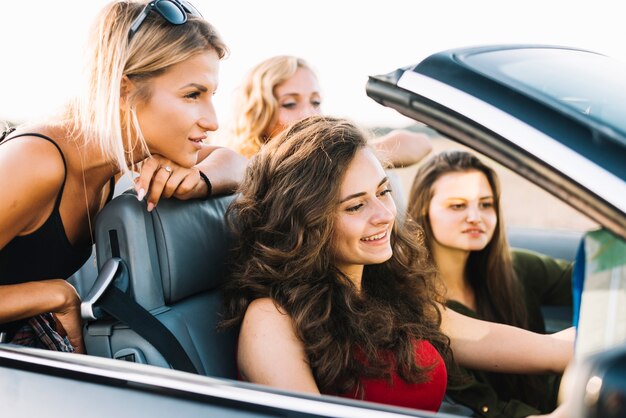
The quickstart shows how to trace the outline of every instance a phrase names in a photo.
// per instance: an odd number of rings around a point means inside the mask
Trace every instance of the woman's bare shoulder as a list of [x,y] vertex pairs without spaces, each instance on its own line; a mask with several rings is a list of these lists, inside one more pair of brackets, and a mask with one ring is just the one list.
[[65,166],[63,157],[58,148],[51,142],[35,136],[25,136],[10,140],[0,146],[0,179],[9,180],[21,192],[29,191],[38,196],[56,195],[65,177]]
[[290,318],[284,310],[277,305],[273,299],[268,297],[256,299],[249,304],[245,316],[244,321],[249,320],[260,321],[271,320],[285,321],[290,322]]
[[41,138],[26,136],[10,140],[0,145],[0,188],[3,192],[3,197],[0,201],[0,228],[3,232],[0,237],[0,247],[14,236],[28,231],[36,224],[40,223],[39,219],[54,202],[65,177],[65,166],[58,150],[52,143]]

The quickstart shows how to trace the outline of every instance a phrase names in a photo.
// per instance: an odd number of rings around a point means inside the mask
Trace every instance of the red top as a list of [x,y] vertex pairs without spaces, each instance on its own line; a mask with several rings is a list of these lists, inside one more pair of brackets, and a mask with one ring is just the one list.
[[[364,391],[363,400],[396,406],[413,408],[430,411],[438,411],[445,394],[447,382],[447,372],[444,361],[434,346],[427,341],[418,341],[414,343],[416,360],[417,364],[423,367],[434,366],[429,372],[429,380],[423,383],[410,384],[405,381],[392,370],[391,383],[388,383],[386,379],[370,379],[362,380]],[[340,395],[349,398],[357,398],[356,392]]]

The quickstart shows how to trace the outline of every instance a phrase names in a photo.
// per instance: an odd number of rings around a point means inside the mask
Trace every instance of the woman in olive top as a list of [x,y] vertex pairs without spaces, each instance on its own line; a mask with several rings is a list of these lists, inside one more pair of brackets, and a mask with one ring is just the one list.
[[[500,208],[500,188],[496,173],[472,154],[462,151],[448,151],[433,156],[421,166],[415,178],[409,199],[408,212],[423,228],[432,259],[438,268],[440,281],[446,295],[448,307],[465,315],[520,327],[536,332],[545,333],[545,326],[540,308],[544,305],[571,305],[571,263],[527,251],[509,249]],[[470,377],[466,385],[448,389],[448,395],[454,400],[471,408],[480,416],[493,417],[522,417],[554,409],[559,380],[559,376],[528,376],[468,371]]]

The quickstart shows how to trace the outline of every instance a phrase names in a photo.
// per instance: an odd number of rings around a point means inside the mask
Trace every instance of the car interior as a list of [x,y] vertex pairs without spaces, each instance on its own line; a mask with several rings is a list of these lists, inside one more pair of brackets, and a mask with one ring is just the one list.
[[[175,337],[191,360],[198,374],[219,377],[236,378],[235,343],[236,334],[234,330],[216,331],[221,305],[220,284],[227,275],[225,261],[229,247],[230,237],[224,221],[224,213],[233,196],[219,197],[205,201],[199,200],[188,201],[164,200],[151,212],[146,211],[144,202],[139,202],[133,192],[125,192],[108,204],[99,215],[96,223],[97,253],[100,267],[113,258],[119,259],[124,266],[119,276],[107,286],[123,286],[133,300],[165,326]],[[87,354],[165,367],[170,367],[162,353],[142,337],[138,330],[101,313],[88,319],[84,336]],[[97,308],[100,302],[87,294],[83,298],[83,305],[92,304]],[[93,288],[102,288],[97,279]],[[102,268],[100,275],[107,271]]]
[[[235,360],[236,330],[217,331],[221,306],[220,285],[227,275],[226,261],[231,238],[224,220],[225,211],[235,196],[216,197],[205,201],[199,200],[188,201],[164,200],[151,212],[147,212],[144,202],[139,202],[133,191],[126,191],[113,199],[100,213],[96,222],[96,249],[100,274],[96,281],[96,269],[89,263],[71,279],[83,299],[83,315],[87,323],[84,336],[87,354],[164,367],[177,368],[165,354],[148,341],[140,328],[147,325],[130,325],[102,312],[98,298],[112,287],[119,288],[166,328],[157,330],[160,334],[171,333],[193,363],[193,371],[202,375],[235,379],[237,377]],[[560,259],[574,260],[582,233],[569,231],[550,231],[534,228],[512,227],[507,229],[511,247],[530,249]],[[547,332],[554,332],[572,325],[572,307],[555,307],[545,306],[544,310]],[[107,275],[107,261],[116,260],[120,265],[105,284],[102,277]],[[400,191],[397,198],[401,203],[406,201],[407,193]]]

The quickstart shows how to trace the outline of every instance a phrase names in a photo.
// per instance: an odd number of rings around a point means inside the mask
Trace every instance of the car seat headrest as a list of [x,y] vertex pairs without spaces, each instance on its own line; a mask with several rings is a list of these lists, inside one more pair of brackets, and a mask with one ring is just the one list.
[[227,275],[227,257],[232,241],[224,216],[227,208],[234,196],[217,197],[206,200],[181,201],[176,199],[162,199],[152,212],[147,212],[145,202],[138,202],[134,192],[127,191],[107,204],[100,213],[96,222],[96,249],[100,266],[112,257],[120,257],[128,267],[131,292],[136,301],[146,309],[151,310],[180,300],[198,293],[218,288]]
[[180,201],[172,199],[162,201],[152,212],[152,219],[165,302],[172,303],[197,293],[216,288],[222,283],[227,273],[226,262],[232,239],[227,227],[224,216],[232,197],[224,197],[205,201]]

